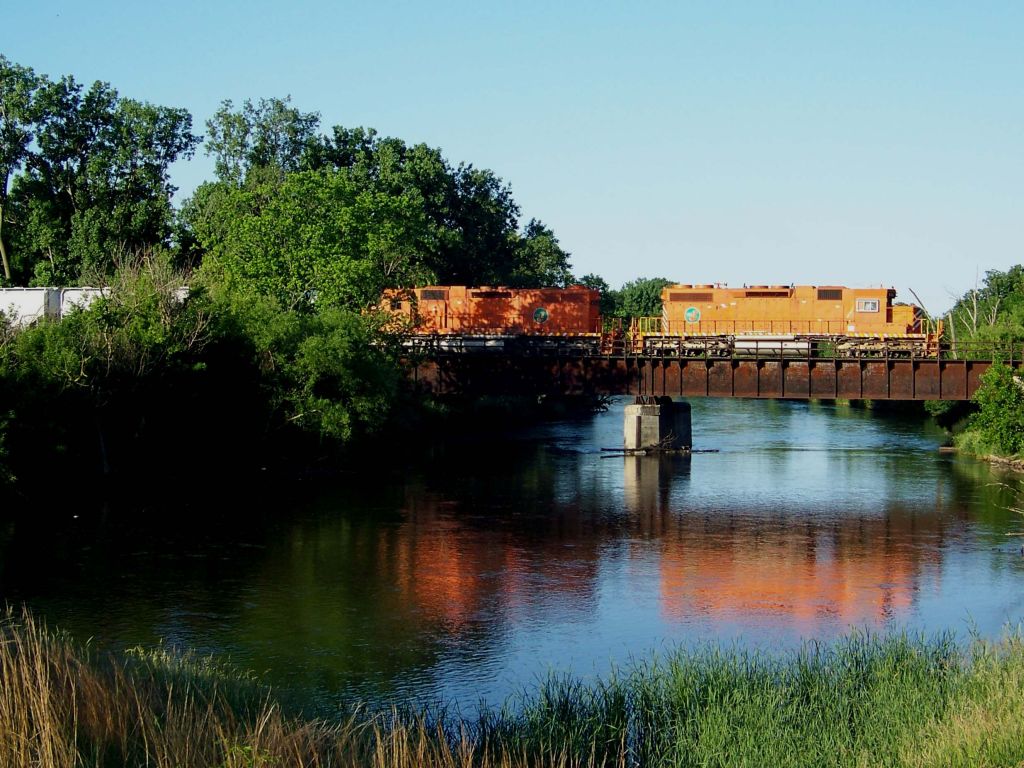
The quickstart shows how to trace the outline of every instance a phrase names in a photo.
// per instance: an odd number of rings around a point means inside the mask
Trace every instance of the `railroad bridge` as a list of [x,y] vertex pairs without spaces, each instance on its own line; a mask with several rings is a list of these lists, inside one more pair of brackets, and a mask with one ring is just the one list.
[[689,405],[675,398],[715,397],[876,400],[968,400],[976,393],[985,372],[999,359],[1019,370],[1023,351],[975,347],[945,348],[920,358],[902,348],[893,354],[884,344],[867,355],[855,357],[824,355],[808,346],[801,356],[780,345],[762,351],[758,347],[728,354],[683,354],[683,350],[660,349],[653,354],[634,354],[624,348],[619,354],[605,353],[570,341],[543,346],[483,344],[465,345],[451,338],[409,352],[411,374],[420,389],[440,394],[636,395],[636,401],[624,410],[624,450],[690,450],[692,431]]
[[982,376],[997,359],[1019,370],[1024,356],[1024,348],[976,344],[945,347],[931,356],[899,355],[881,347],[866,357],[823,356],[820,350],[797,356],[784,349],[749,350],[727,356],[710,353],[687,355],[662,350],[652,355],[632,352],[604,353],[568,342],[544,348],[463,345],[446,338],[444,344],[423,343],[410,350],[411,375],[421,389],[440,394],[633,395],[683,398],[706,397],[779,398],[790,399],[969,400],[979,388]]
[[889,349],[885,343],[858,356],[838,356],[807,345],[801,355],[779,343],[762,350],[758,345],[725,354],[708,346],[702,350],[662,348],[644,354],[625,348],[603,353],[585,343],[549,340],[544,344],[506,344],[503,340],[433,338],[410,350],[411,375],[422,390],[438,393],[481,394],[577,395],[587,396],[636,394],[635,403],[625,408],[624,451],[691,450],[690,404],[678,398],[707,397],[742,397],[799,399],[970,400],[995,360],[1004,360],[1013,369],[1020,370],[1024,349],[976,345],[944,346],[920,357],[903,347]]

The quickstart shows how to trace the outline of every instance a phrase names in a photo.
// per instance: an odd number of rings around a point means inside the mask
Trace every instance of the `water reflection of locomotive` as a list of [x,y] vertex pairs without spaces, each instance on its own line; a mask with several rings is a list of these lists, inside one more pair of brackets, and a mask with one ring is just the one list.
[[672,356],[725,356],[737,354],[902,355],[936,354],[941,328],[929,329],[921,309],[911,304],[893,304],[896,293],[892,288],[849,288],[841,286],[752,286],[735,289],[720,285],[676,285],[663,288],[661,317],[634,318],[623,326],[604,322],[599,312],[599,292],[580,286],[561,289],[520,289],[497,287],[433,286],[388,292],[383,307],[403,320],[411,343],[426,342],[449,349],[576,349],[595,353],[626,352]]

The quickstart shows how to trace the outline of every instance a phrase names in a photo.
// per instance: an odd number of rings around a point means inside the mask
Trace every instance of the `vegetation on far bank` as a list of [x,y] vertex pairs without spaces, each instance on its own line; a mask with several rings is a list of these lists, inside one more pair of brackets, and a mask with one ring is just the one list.
[[[996,360],[996,364],[980,378],[982,385],[971,402],[940,401],[926,404],[928,411],[938,423],[953,432],[955,445],[962,453],[1024,466],[1024,379],[1009,366],[1011,359]],[[944,339],[962,348],[975,344],[995,344],[998,348],[1015,350],[1014,362],[1019,363],[1024,355],[1024,266],[1018,265],[1004,272],[994,270],[987,272],[982,284],[965,292],[944,318]]]
[[498,709],[469,713],[407,709],[374,712],[360,707],[328,717],[315,717],[290,709],[250,675],[237,673],[212,659],[162,650],[106,654],[82,647],[26,615],[8,613],[0,623],[0,760],[9,766],[56,765],[90,768],[130,766],[418,766],[865,766],[1006,766],[1024,761],[1024,640],[1015,634],[993,643],[976,640],[964,647],[947,636],[932,638],[854,634],[828,646],[808,645],[789,655],[771,655],[712,647],[651,658],[592,682],[556,676]]

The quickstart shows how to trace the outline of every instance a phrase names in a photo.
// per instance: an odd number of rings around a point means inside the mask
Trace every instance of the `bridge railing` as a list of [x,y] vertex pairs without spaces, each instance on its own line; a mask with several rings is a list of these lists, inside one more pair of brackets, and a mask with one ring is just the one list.
[[1013,365],[1024,363],[1024,340],[937,342],[933,339],[917,338],[860,338],[804,339],[788,337],[706,337],[702,338],[606,336],[591,335],[536,337],[502,336],[462,336],[453,334],[406,336],[401,343],[410,354],[426,358],[478,354],[503,355],[508,357],[546,355],[577,358],[600,357],[626,358],[781,360],[841,360],[874,359],[934,361],[998,361]]
[[648,337],[626,340],[623,351],[627,356],[666,358],[705,358],[710,359],[733,358],[769,360],[774,359],[848,359],[869,358],[956,361],[998,361],[1013,364],[1024,362],[1024,340],[945,342],[923,339],[897,338],[863,338],[811,339],[738,337],[734,338],[713,337],[697,338],[663,337]]

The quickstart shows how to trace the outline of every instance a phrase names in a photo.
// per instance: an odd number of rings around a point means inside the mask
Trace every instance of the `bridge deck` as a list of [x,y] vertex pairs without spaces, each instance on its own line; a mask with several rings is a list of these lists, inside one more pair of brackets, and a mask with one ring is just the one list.
[[[437,354],[413,364],[412,375],[421,388],[438,393],[525,394],[635,394],[683,397],[728,397],[806,399],[938,400],[967,400],[978,390],[981,377],[992,364],[992,360],[864,357],[859,358],[783,357],[679,357],[575,354],[504,355],[499,353]],[[1015,369],[1021,367],[1020,359],[1010,362]]]

